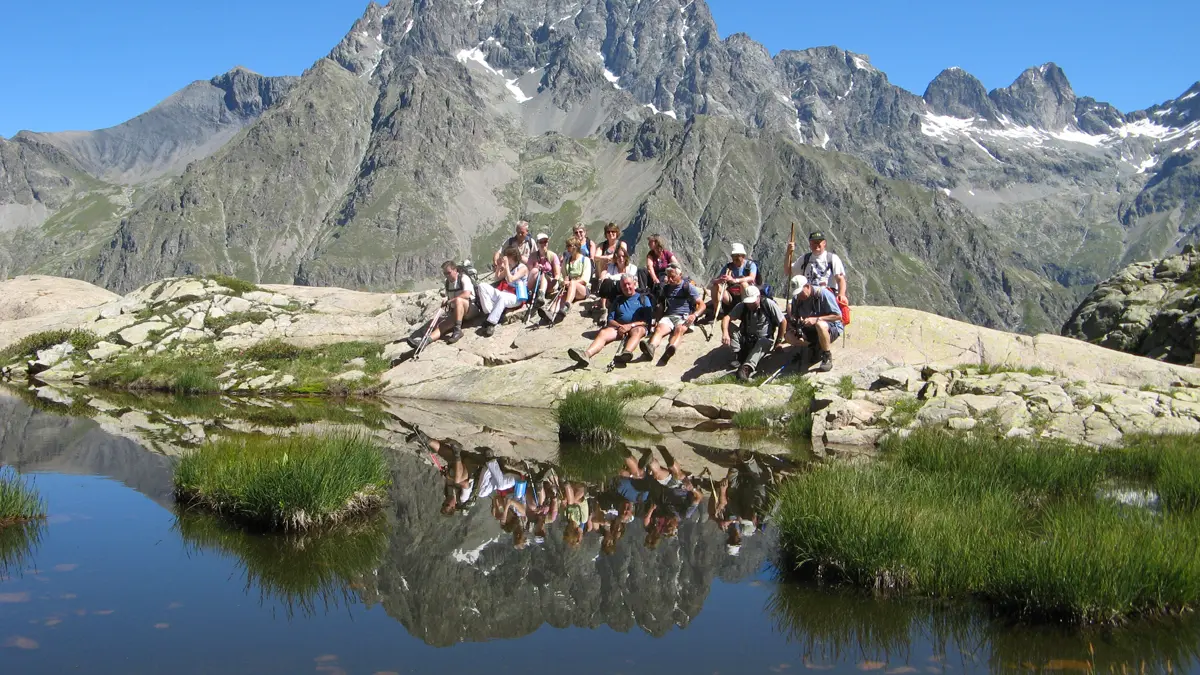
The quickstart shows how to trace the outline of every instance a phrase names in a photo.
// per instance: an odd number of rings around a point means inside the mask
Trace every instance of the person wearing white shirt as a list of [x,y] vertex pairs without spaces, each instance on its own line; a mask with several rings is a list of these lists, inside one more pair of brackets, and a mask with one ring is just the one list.
[[[803,275],[812,286],[819,288],[829,288],[837,297],[840,303],[848,305],[845,268],[840,258],[827,250],[827,242],[823,233],[814,232],[809,235],[810,252],[794,262],[791,269],[791,275]],[[794,254],[794,243],[789,242],[787,250],[788,255]]]

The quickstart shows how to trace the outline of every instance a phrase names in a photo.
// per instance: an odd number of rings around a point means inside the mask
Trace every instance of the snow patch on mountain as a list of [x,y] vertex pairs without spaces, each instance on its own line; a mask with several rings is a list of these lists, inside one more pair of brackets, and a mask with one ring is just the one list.
[[455,54],[455,58],[461,63],[467,64],[469,62],[474,62],[480,65],[488,71],[494,74],[502,76],[501,72],[491,67],[487,61],[485,53],[481,50],[482,42],[480,45],[470,50],[461,50]]

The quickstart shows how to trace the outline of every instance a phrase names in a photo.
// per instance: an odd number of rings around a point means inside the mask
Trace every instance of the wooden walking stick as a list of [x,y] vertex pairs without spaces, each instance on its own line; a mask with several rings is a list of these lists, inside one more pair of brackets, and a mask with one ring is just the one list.
[[785,265],[783,281],[784,286],[787,297],[785,304],[785,317],[790,317],[790,306],[792,297],[790,286],[791,273],[793,262],[795,239],[795,223],[792,221],[789,242],[789,250],[785,257]]

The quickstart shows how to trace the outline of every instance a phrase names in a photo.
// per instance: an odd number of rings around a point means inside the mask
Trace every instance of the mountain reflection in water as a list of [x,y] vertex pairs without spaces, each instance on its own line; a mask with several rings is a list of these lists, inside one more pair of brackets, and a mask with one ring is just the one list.
[[[790,583],[774,569],[775,542],[764,494],[794,468],[787,459],[646,442],[599,453],[569,446],[527,461],[500,456],[498,488],[463,505],[455,485],[455,439],[423,439],[410,421],[381,419],[380,428],[397,425],[389,458],[394,480],[389,507],[379,517],[308,535],[255,535],[201,513],[178,513],[171,498],[171,458],[146,450],[134,440],[106,433],[94,420],[45,412],[0,392],[0,461],[32,476],[50,506],[50,519],[33,531],[0,533],[0,553],[11,565],[0,577],[0,657],[3,672],[298,672],[316,667],[347,672],[444,672],[490,663],[496,672],[528,669],[510,655],[532,649],[549,659],[574,658],[576,673],[651,672],[678,668],[700,672],[1000,672],[1023,671],[1188,672],[1197,669],[1200,622],[1190,618],[1099,630],[1011,625],[970,604],[890,600]],[[704,477],[679,469],[666,491],[655,479],[627,511],[622,501],[621,472],[672,473],[672,451],[700,457],[712,473]],[[493,432],[475,434],[461,451],[464,475],[482,482],[491,460],[476,442]],[[725,509],[713,497],[731,468],[737,468]],[[564,495],[553,516],[548,496],[555,491]],[[147,498],[114,483],[72,475],[108,476]],[[509,479],[525,481],[525,499],[520,498]],[[576,543],[572,519],[588,524]],[[587,502],[587,516],[567,505]]]

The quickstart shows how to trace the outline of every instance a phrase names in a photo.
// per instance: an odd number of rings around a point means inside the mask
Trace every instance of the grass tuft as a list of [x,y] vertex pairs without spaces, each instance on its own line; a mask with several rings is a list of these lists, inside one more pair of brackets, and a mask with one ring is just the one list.
[[[842,583],[927,596],[983,599],[1018,616],[1112,623],[1134,616],[1186,611],[1200,601],[1200,519],[1195,510],[1200,488],[1200,459],[1192,449],[1200,442],[1198,437],[1139,437],[1125,449],[1100,452],[1056,442],[960,435],[940,430],[918,429],[906,438],[888,437],[883,446],[883,460],[866,466],[827,465],[782,486],[778,524],[785,551],[800,572]],[[1160,495],[1161,513],[1123,505],[1104,497],[1101,486],[1140,484],[1148,481]]]
[[391,478],[382,450],[371,441],[355,436],[297,436],[285,438],[249,438],[213,441],[184,456],[177,465],[174,478],[176,499],[182,504],[203,508],[238,523],[269,530],[304,531],[378,509],[383,503]]
[[45,503],[35,490],[24,480],[8,469],[2,469],[0,473],[0,529],[11,525],[42,518],[46,515]]
[[241,355],[244,359],[261,362],[270,361],[285,361],[297,359],[303,354],[305,350],[276,338],[272,338],[257,343],[244,350]]
[[580,389],[568,393],[555,410],[555,416],[559,426],[560,439],[570,442],[578,442],[596,446],[609,446],[629,429],[625,416],[625,407],[630,401],[648,396],[659,396],[666,390],[658,385],[634,381],[627,381],[615,386]]
[[980,375],[988,375],[1004,373],[1024,373],[1036,377],[1040,377],[1049,375],[1056,376],[1062,376],[1057,371],[1037,366],[1026,366],[1017,364],[1005,363],[989,363],[985,362],[980,364],[969,364],[962,367],[973,370]]
[[840,378],[837,384],[837,389],[839,396],[848,400],[853,398],[856,388],[852,376],[846,375]]
[[735,414],[731,421],[732,427],[743,430],[767,430],[778,429],[783,435],[792,440],[799,441],[810,440],[813,425],[812,414],[812,404],[815,397],[815,387],[806,379],[795,379],[793,383],[793,391],[787,404],[782,406],[756,407],[746,408]]
[[204,327],[217,335],[234,326],[249,323],[260,324],[272,316],[269,312],[261,311],[251,311],[249,312],[234,312],[218,317],[207,315],[204,322]]
[[213,281],[230,290],[232,295],[238,297],[248,292],[262,291],[263,289],[253,283],[230,276],[218,274],[212,274],[205,277],[207,279]]

